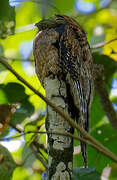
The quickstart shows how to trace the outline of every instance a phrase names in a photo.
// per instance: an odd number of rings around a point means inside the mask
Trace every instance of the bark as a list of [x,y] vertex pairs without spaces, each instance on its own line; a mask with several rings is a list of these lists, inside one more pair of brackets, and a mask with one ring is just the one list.
[[[72,171],[73,151],[73,140],[71,137],[53,134],[49,134],[47,135],[48,139],[47,141],[48,151],[48,172],[49,180],[69,180],[71,179]],[[53,80],[48,78],[46,78],[45,83],[46,96],[58,107],[62,109],[64,112],[69,113],[68,110],[68,106],[65,100],[66,95],[67,97],[66,91],[66,87],[64,82],[63,81],[59,81],[57,78]],[[73,129],[71,125],[62,117],[57,113],[49,106],[47,104],[47,111],[46,126],[46,130],[50,132],[60,132],[67,133],[65,132],[72,133],[73,133]]]
[[95,88],[99,96],[101,104],[102,104],[103,109],[106,114],[108,118],[110,123],[115,130],[117,130],[117,116],[112,104],[112,103],[109,98],[109,95],[107,91],[106,86],[104,74],[104,69],[103,65],[99,64],[94,64],[94,70],[95,84]]
[[109,98],[109,95],[107,91],[105,82],[102,77],[101,77],[97,79],[95,84],[96,88],[96,90],[100,98],[100,101],[102,105],[103,109],[105,112],[107,116],[112,127],[116,130],[117,130],[117,116],[112,104],[112,103]]

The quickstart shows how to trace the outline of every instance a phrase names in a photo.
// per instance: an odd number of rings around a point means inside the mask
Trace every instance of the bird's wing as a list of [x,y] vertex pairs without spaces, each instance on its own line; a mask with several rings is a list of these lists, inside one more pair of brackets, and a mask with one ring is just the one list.
[[[90,103],[91,89],[92,83],[91,81],[90,68],[88,68],[86,60],[84,60],[84,57],[82,45],[78,38],[76,38],[76,33],[70,26],[66,27],[64,32],[61,36],[60,41],[60,56],[61,60],[60,64],[63,71],[66,75],[66,80],[70,85],[70,90],[76,107],[79,108],[81,115],[83,115],[85,118],[86,122],[83,122],[87,124],[87,127],[89,122],[86,123],[87,120],[88,122],[88,111],[89,109],[88,107]],[[89,129],[85,127],[86,126],[82,124],[83,125],[81,126],[87,130]]]
[[[65,78],[66,84],[69,84],[69,88],[73,99],[72,101],[74,104],[73,106],[79,111],[73,111],[75,118],[79,125],[87,131],[88,131],[89,127],[89,109],[91,101],[92,93],[92,86],[91,67],[91,61],[93,60],[88,58],[92,58],[88,43],[86,39],[83,39],[84,37],[80,39],[79,35],[72,27],[66,26],[65,29],[60,38],[60,43],[59,41],[60,48],[59,53],[60,51],[60,61],[61,68],[65,75],[66,79]],[[81,149],[84,161],[85,168],[87,165],[86,144],[82,142],[81,142]],[[81,113],[77,117],[77,112]],[[81,133],[80,136],[82,137]]]

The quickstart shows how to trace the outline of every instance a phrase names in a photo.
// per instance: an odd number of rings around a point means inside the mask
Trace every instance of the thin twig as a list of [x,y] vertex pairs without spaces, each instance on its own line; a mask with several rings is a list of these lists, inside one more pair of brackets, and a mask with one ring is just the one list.
[[[33,152],[39,161],[40,159],[40,161],[47,170],[47,165],[45,161],[44,162],[43,158],[38,154],[42,152],[37,152],[36,149],[39,149],[40,148],[44,150],[45,153],[46,152],[47,153],[45,149],[42,147],[44,146],[40,146],[42,145],[38,143],[38,147],[37,148],[37,143],[35,141],[35,139],[29,146],[32,150],[32,154]],[[10,122],[10,126],[14,128],[14,129],[20,133],[20,135],[18,135],[6,138],[0,138],[0,141],[8,141],[9,139],[13,139],[26,135],[24,134],[28,134],[29,133],[24,133],[24,132],[21,128],[17,127],[13,124]],[[23,163],[19,164],[20,166],[23,165],[26,161],[26,159]],[[44,159],[46,159],[45,156]],[[35,152],[34,150],[35,149]]]
[[24,61],[28,62],[26,61],[30,62],[34,62],[34,60],[29,58],[25,59],[17,57],[16,58],[12,57],[8,57],[2,56],[3,57],[10,60],[15,61]]
[[37,158],[38,159],[39,159],[42,164],[43,164],[46,169],[48,169],[47,163],[46,163],[40,155],[39,152],[38,154],[35,148],[34,144],[32,144],[30,145],[32,150],[33,150],[34,153]]
[[32,133],[47,134],[53,134],[57,135],[66,136],[70,137],[79,141],[81,141],[88,144],[92,147],[96,149],[97,150],[98,148],[98,150],[101,154],[105,155],[104,151],[101,149],[103,148],[97,147],[98,146],[94,144],[90,142],[90,141],[80,137],[81,136],[76,136],[70,133],[66,133],[68,132],[64,133],[55,131],[56,132],[42,131],[27,131],[26,133],[18,135],[18,136],[11,137],[5,138],[1,138],[0,140],[8,140],[12,138],[16,138],[21,136],[24,135]]
[[113,38],[115,39],[112,39],[108,41],[102,42],[95,45],[93,45],[92,44],[91,49],[95,49],[100,48],[112,42],[117,40],[117,38]]
[[[17,127],[11,122],[10,121],[10,126],[20,133],[22,133],[22,134],[10,137],[6,138],[1,138],[0,141],[9,141],[10,139],[14,139],[25,135],[26,134],[31,132],[26,132],[28,133],[25,132],[24,134],[24,130],[23,132],[22,128]],[[36,149],[42,149],[46,154],[47,152],[47,150],[44,145],[39,143],[35,140],[34,139],[32,143],[38,148]],[[40,131],[38,131],[34,132],[36,131],[30,133],[35,133]]]
[[70,117],[65,113],[58,107],[55,106],[49,99],[45,97],[26,81],[10,66],[2,56],[0,56],[0,63],[3,65],[15,75],[17,79],[27,86],[29,88],[36,94],[41,98],[50,106],[59,114],[65,119],[75,128],[79,131],[80,131],[81,134],[95,146],[97,146],[97,150],[101,151],[99,150],[101,149],[104,155],[109,157],[111,159],[117,163],[117,156],[103,145],[96,140],[96,139],[89,135],[89,133],[88,133],[83,129]]
[[51,134],[60,135],[64,136],[68,136],[76,139],[80,141],[86,142],[86,139],[80,138],[82,137],[72,135],[71,133],[66,133],[68,132],[64,133],[55,131],[56,132],[42,131],[29,131],[25,132],[20,132],[20,135],[17,135],[9,137],[4,138],[0,138],[0,141],[9,141],[9,140],[18,138],[27,134],[35,133],[40,134],[48,134],[46,133]]
[[[55,131],[54,132],[44,131],[26,131],[28,132],[24,132],[19,135],[14,136],[6,138],[1,138],[0,140],[3,141],[4,141],[17,138],[27,134],[33,133],[44,134],[53,134],[57,135],[66,136],[70,137],[79,141],[81,141],[88,144],[97,150],[97,146],[93,144],[89,141],[85,139],[80,137],[81,136],[76,136],[70,133],[66,133],[68,132],[64,133]],[[101,151],[99,152],[103,153],[102,149],[99,150],[99,148],[98,151]]]
[[20,133],[24,132],[22,131],[24,130],[20,128],[15,126],[11,121],[9,124],[12,128],[13,128]]

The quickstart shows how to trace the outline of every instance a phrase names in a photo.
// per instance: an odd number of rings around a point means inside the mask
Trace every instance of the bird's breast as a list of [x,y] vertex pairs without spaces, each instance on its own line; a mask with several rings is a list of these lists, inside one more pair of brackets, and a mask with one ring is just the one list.
[[58,33],[53,29],[46,30],[39,32],[34,40],[34,56],[36,67],[36,73],[37,73],[40,80],[43,86],[44,80],[45,78],[50,76],[52,78],[56,75],[58,74],[59,68],[59,62],[58,51],[56,47],[53,44],[57,41],[58,37]]

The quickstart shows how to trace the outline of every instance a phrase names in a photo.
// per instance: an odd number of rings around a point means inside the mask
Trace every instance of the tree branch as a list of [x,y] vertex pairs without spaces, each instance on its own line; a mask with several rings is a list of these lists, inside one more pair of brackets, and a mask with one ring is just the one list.
[[[54,131],[56,132],[42,131],[28,131],[26,132],[16,136],[5,138],[0,138],[0,140],[3,140],[1,141],[6,140],[4,141],[8,140],[20,137],[26,134],[34,133],[43,134],[48,134],[46,133],[50,134],[54,134],[57,135],[66,136],[70,137],[79,141],[81,141],[88,144],[89,145],[100,152],[101,154],[105,155],[105,154],[100,147],[98,149],[96,145],[90,142],[90,141],[80,137],[81,136],[76,136],[70,133],[65,132],[67,133],[60,132]],[[106,157],[111,158],[109,156]]]
[[100,65],[96,65],[98,66],[95,66],[95,72],[96,76],[95,83],[96,90],[100,98],[100,101],[104,110],[104,111],[106,114],[110,122],[110,123],[115,130],[117,130],[117,117],[116,112],[115,112],[112,104],[110,100],[109,99],[108,93],[106,87],[104,79],[103,67],[102,69]]
[[91,49],[95,49],[100,48],[112,42],[117,40],[117,38],[113,38],[115,39],[110,39],[112,40],[102,42],[91,46]]
[[8,59],[12,61],[17,61],[30,62],[34,62],[34,60],[29,58],[25,59],[17,57],[16,58],[12,57],[8,57],[2,56],[3,57],[6,59]]
[[32,142],[30,146],[38,160],[42,163],[45,168],[45,169],[49,169],[48,168],[47,164],[44,160],[40,155],[41,154],[37,153],[37,151],[33,143]]
[[117,163],[117,156],[113,153],[100,143],[94,138],[91,136],[83,129],[71,118],[59,108],[54,105],[50,100],[45,97],[39,92],[34,88],[26,81],[8,64],[2,56],[0,56],[0,63],[3,65],[15,75],[17,79],[27,86],[29,88],[36,94],[40,97],[50,106],[65,119],[75,128],[88,140],[93,144],[96,146],[97,146],[97,150],[99,149],[100,152],[100,148],[103,152],[103,154],[107,156],[111,159]]

